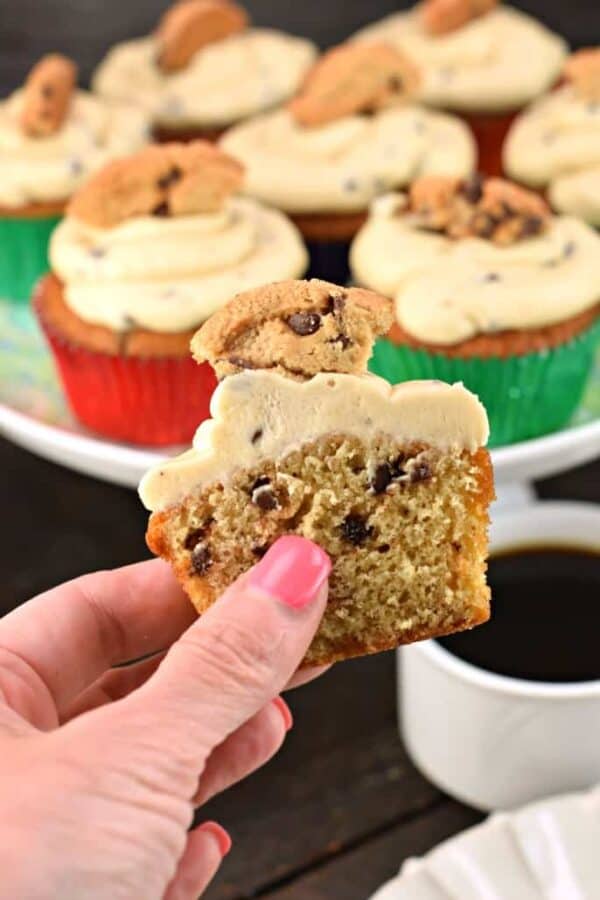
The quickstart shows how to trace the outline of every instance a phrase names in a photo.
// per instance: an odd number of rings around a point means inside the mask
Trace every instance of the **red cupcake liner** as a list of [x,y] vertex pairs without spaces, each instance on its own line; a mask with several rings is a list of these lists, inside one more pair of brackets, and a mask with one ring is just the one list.
[[502,155],[502,149],[509,129],[520,111],[516,111],[505,114],[461,114],[463,119],[471,129],[476,140],[478,151],[478,171],[488,176],[501,176],[503,172]]
[[147,446],[165,446],[190,442],[200,422],[209,417],[210,399],[217,383],[215,373],[208,363],[198,364],[190,357],[147,358],[118,356],[92,351],[67,341],[46,322],[34,304],[42,328],[52,351],[67,399],[73,413],[82,424],[101,435],[120,441]]

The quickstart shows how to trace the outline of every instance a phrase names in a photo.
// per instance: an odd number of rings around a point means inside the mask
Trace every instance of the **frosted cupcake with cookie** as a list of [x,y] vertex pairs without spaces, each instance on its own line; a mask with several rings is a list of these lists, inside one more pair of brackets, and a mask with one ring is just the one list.
[[316,48],[311,42],[273,29],[251,27],[247,11],[229,0],[180,0],[168,8],[152,35],[116,45],[99,66],[93,79],[93,87],[101,96],[135,102],[151,116],[157,137],[162,140],[214,139],[232,124],[284,103],[294,94],[316,55]]
[[514,179],[526,185],[546,192],[551,205],[558,212],[579,217],[596,227],[600,227],[600,47],[578,51],[568,59],[564,68],[564,84],[529,107],[515,122],[510,130],[503,154],[505,170]]
[[488,175],[499,175],[501,171],[501,147],[513,117],[526,105],[549,89],[558,79],[568,47],[564,41],[530,16],[496,0],[424,0],[411,9],[393,14],[359,32],[354,39],[361,41],[386,41],[412,56],[421,68],[422,76],[419,98],[428,105],[460,114],[475,132],[479,148],[480,169]]
[[147,533],[149,548],[168,561],[200,614],[210,607],[234,579],[260,561],[277,539],[292,541],[299,535],[319,543],[332,559],[328,607],[303,664],[320,665],[479,625],[489,617],[489,590],[485,582],[488,505],[493,496],[493,477],[486,443],[488,427],[485,411],[476,397],[462,386],[420,381],[393,387],[365,371],[374,337],[388,329],[392,319],[391,301],[370,291],[314,280],[277,283],[237,296],[202,326],[191,346],[199,364],[212,363],[221,381],[211,402],[211,418],[198,428],[191,450],[150,470],[140,485],[141,499],[152,512]]
[[380,201],[352,247],[351,260],[355,280],[394,298],[395,322],[386,338],[377,342],[370,368],[393,383],[425,376],[451,382],[459,379],[478,394],[489,413],[492,445],[497,446],[535,437],[565,426],[580,401],[600,337],[600,237],[588,225],[572,217],[552,216],[544,200],[536,194],[499,179],[461,181],[429,177],[414,182],[408,195],[391,196]]
[[48,268],[47,247],[49,236],[59,220],[70,197],[90,174],[111,159],[135,151],[148,141],[148,120],[143,112],[102,101],[87,92],[77,89],[77,68],[71,60],[57,54],[45,56],[33,67],[24,85],[0,103],[0,297],[23,301],[29,300],[34,281]]
[[415,105],[412,101],[419,82],[419,72],[408,57],[384,44],[342,45],[326,53],[311,71],[300,93],[285,109],[256,118],[227,132],[220,145],[243,162],[247,171],[245,192],[290,214],[310,245],[313,276],[324,275],[343,283],[348,276],[347,245],[365,219],[369,205],[376,195],[407,184],[418,175],[435,173],[464,177],[475,168],[475,149],[469,130],[456,118]]
[[197,327],[237,292],[279,278],[302,274],[308,258],[297,230],[283,215],[237,195],[243,180],[243,167],[209,143],[198,141],[186,145],[174,144],[149,147],[134,156],[112,163],[88,182],[69,204],[66,217],[53,234],[50,250],[52,273],[42,281],[35,297],[35,309],[50,344],[73,412],[89,429],[120,440],[149,445],[166,445],[189,441],[199,421],[206,416],[215,380],[212,368],[192,363],[188,344]]

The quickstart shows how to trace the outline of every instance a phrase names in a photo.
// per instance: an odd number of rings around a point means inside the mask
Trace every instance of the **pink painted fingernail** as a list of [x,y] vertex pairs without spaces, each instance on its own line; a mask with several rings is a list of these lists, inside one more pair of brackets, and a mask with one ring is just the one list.
[[284,721],[286,731],[290,731],[293,726],[293,716],[286,702],[282,698],[278,696],[272,702],[279,710]]
[[331,570],[331,562],[327,554],[316,544],[309,540],[296,535],[287,535],[278,539],[269,549],[265,556],[251,571],[247,583],[252,586],[276,598],[282,603],[294,609],[301,609],[315,600],[321,587],[326,580]]
[[199,826],[200,830],[210,833],[214,837],[218,844],[222,857],[226,856],[229,852],[232,845],[232,841],[230,836],[226,830],[216,822],[212,821],[208,821]]

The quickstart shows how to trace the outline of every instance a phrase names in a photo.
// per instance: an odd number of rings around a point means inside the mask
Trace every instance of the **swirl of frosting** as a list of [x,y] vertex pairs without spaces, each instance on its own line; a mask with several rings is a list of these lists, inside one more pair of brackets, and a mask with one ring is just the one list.
[[407,217],[395,214],[393,198],[385,198],[357,236],[351,250],[351,266],[357,282],[395,298],[397,322],[416,339],[432,344],[452,345],[478,335],[512,329],[534,329],[563,321],[592,307],[600,301],[600,237],[584,223],[574,218],[553,217],[542,234],[501,247],[477,237],[454,241],[437,233],[421,230]]
[[65,284],[64,300],[81,319],[117,330],[139,327],[159,332],[174,333],[195,328],[236,293],[265,283],[301,276],[307,264],[307,253],[295,227],[280,213],[243,198],[231,198],[220,212],[166,218],[149,216],[137,217],[111,228],[97,228],[68,215],[55,231],[50,244],[50,258],[53,270]]
[[109,104],[83,91],[77,91],[65,120],[57,131],[46,137],[30,137],[19,125],[24,92],[20,89],[0,104],[0,205],[11,208],[38,202],[66,201],[91,173],[112,159],[136,151],[148,141],[148,118],[142,111],[120,104]]
[[535,103],[515,121],[510,131],[503,151],[505,168],[509,174],[517,180],[532,186],[541,187],[549,186],[549,200],[558,211],[578,216],[594,225],[600,225],[600,102],[584,98],[570,85],[566,85]]
[[167,127],[221,127],[280,104],[293,96],[317,54],[311,42],[270,29],[250,29],[204,47],[196,53],[185,68],[172,72],[165,72],[156,64],[159,47],[156,36],[129,41],[115,46],[97,69],[93,81],[94,90],[102,96],[134,102],[148,111],[155,123]]
[[413,106],[385,109],[371,116],[348,116],[319,127],[305,128],[297,124],[289,111],[282,110],[259,117],[230,130],[221,140],[221,147],[240,160],[246,168],[245,192],[290,213],[352,212],[364,210],[376,195],[408,183],[411,179],[424,174],[445,174],[463,177],[473,170],[475,162],[475,147],[470,131],[455,117]]
[[411,56],[421,71],[422,79],[418,98],[434,106],[466,112],[500,112],[519,108],[549,88],[558,77],[567,49],[566,42],[532,18],[508,6],[502,5],[458,29],[442,35],[432,35],[425,29],[420,5],[407,12],[396,13],[356,33],[354,40],[386,40]]

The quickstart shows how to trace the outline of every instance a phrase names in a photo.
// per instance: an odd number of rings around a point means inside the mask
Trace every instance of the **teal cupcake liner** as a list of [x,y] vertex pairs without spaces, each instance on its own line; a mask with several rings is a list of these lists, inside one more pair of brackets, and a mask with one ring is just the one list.
[[386,339],[377,340],[369,366],[371,371],[392,383],[418,379],[435,379],[450,383],[461,381],[478,396],[486,408],[490,424],[490,447],[496,447],[534,438],[553,432],[565,426],[580,403],[594,360],[595,351],[600,339],[600,318],[593,326],[562,345],[548,350],[507,358],[483,358],[459,359],[395,344]]
[[52,232],[60,220],[61,216],[48,216],[36,218],[21,218],[16,217],[0,217],[0,297],[17,302],[28,302],[36,281],[49,269],[48,256],[48,244]]

